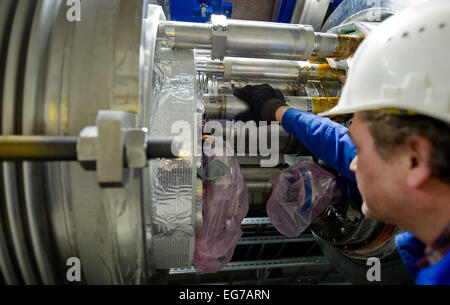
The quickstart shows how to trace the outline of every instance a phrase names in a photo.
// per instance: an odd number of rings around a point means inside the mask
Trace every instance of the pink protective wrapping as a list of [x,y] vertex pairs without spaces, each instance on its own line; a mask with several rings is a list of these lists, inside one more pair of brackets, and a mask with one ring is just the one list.
[[228,166],[229,170],[225,175],[220,177],[215,180],[203,180],[203,225],[201,231],[196,236],[194,266],[199,274],[217,272],[225,266],[231,259],[237,243],[242,235],[241,224],[242,220],[248,212],[248,191],[237,160],[234,156],[215,156],[204,158],[204,166],[214,160],[219,160]]
[[272,194],[267,204],[267,212],[271,222],[280,233],[288,237],[295,237],[300,235],[322,211],[324,211],[331,201],[335,185],[335,177],[308,159],[305,159],[275,174],[271,178],[271,183],[275,185]]

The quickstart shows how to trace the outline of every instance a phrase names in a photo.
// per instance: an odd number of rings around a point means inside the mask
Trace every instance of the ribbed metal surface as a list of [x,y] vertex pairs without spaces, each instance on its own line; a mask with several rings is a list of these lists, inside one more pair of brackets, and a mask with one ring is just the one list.
[[[4,82],[6,75],[6,64],[9,40],[16,9],[18,2],[14,0],[5,0],[0,2],[0,106],[2,106],[3,102]],[[3,275],[4,280],[6,284],[18,284],[21,280],[20,276],[17,276],[14,269],[17,268],[14,251],[8,232],[9,228],[7,213],[6,209],[2,208],[0,211],[0,270]],[[6,207],[6,202],[3,177],[2,166],[0,168],[0,207]],[[1,128],[3,120],[2,115],[2,107],[0,107],[0,128]]]
[[[23,96],[25,64],[25,60],[28,48],[28,38],[30,34],[33,17],[37,1],[19,1],[15,12],[8,45],[2,103],[2,128],[1,133],[5,135],[19,133],[21,133],[21,122],[22,106],[20,102]],[[40,282],[39,276],[36,268],[36,264],[33,258],[32,246],[30,242],[30,233],[24,223],[25,216],[23,202],[24,194],[21,185],[21,179],[22,175],[19,165],[9,162],[2,163],[3,172],[4,190],[6,202],[6,209],[8,217],[9,228],[14,249],[15,256],[25,284],[36,284]]]
[[[64,0],[1,0],[0,5],[0,124],[2,137],[10,135],[64,135],[77,136],[82,127],[94,124],[98,110],[107,109],[139,112],[139,66],[140,24],[143,1],[101,0],[82,2],[81,9],[82,22],[68,22],[67,17],[68,6]],[[61,283],[65,281],[66,260],[71,256],[81,257],[83,278],[86,283],[139,283],[146,277],[143,235],[138,177],[121,190],[103,190],[96,182],[95,172],[85,172],[78,164],[62,163],[2,162],[0,176],[0,269],[4,283],[47,284]],[[69,145],[58,145],[59,140],[51,144],[30,146],[22,141],[10,141],[7,146],[26,155],[34,154],[33,160],[51,160],[51,154],[74,159],[74,141]],[[1,153],[8,153],[4,146]]]

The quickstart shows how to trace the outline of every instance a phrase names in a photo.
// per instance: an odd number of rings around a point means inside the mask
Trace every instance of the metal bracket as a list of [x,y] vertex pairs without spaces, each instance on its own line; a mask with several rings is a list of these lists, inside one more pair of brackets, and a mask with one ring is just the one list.
[[147,137],[147,128],[136,128],[137,115],[134,113],[119,111],[102,110],[98,112],[96,120],[96,126],[87,126],[80,132],[76,146],[76,151],[77,159],[82,167],[87,170],[97,170],[97,180],[101,186],[122,186],[127,175],[126,170],[132,168],[145,168],[147,165],[147,160],[155,158],[178,158],[182,143],[174,137]]
[[[87,126],[80,132],[77,144],[77,158],[85,169],[97,171],[97,179],[100,185],[105,186],[120,186],[123,184],[125,159],[124,154],[125,143],[130,149],[126,156],[128,165],[130,162],[134,167],[138,167],[135,165],[146,165],[146,157],[145,163],[141,162],[141,157],[146,155],[145,148],[145,132],[134,128],[136,123],[137,115],[132,113],[117,111],[102,110],[98,112],[96,120],[96,126]],[[136,147],[142,148],[142,152],[136,154]],[[134,162],[136,155],[139,160]]]
[[212,46],[211,59],[218,59],[222,60],[225,56],[227,45],[227,38],[228,34],[227,21],[226,17],[223,15],[211,15],[212,31]]

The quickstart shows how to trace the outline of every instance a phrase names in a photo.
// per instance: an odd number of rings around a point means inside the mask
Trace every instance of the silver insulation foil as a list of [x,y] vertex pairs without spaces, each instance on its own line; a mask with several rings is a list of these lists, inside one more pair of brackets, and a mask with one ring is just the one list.
[[[147,242],[149,265],[154,268],[190,267],[193,263],[194,255],[196,224],[200,222],[196,217],[196,209],[201,203],[201,185],[198,185],[196,168],[199,166],[200,158],[194,155],[194,144],[201,140],[201,131],[197,127],[196,121],[197,113],[201,111],[201,102],[196,95],[196,73],[194,61],[194,55],[192,50],[176,50],[164,47],[164,42],[154,41],[150,33],[142,47],[149,50],[142,50],[146,56],[141,63],[147,65],[147,71],[145,87],[145,107],[149,110],[146,115],[150,136],[178,136],[183,143],[183,157],[176,159],[162,159],[150,160],[147,175],[148,184],[144,183],[143,188],[144,194],[147,190],[149,199],[144,204],[146,223]],[[148,33],[152,32],[159,17],[149,7],[148,18],[145,24],[148,28]],[[177,126],[184,127],[181,131]],[[155,46],[152,54],[153,45]]]

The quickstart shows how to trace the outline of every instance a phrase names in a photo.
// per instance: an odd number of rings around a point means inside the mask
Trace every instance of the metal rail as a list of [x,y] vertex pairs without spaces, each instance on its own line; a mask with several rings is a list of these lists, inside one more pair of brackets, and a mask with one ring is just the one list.
[[[306,257],[287,259],[269,260],[249,261],[235,262],[231,262],[225,265],[221,270],[222,272],[229,271],[250,270],[254,270],[268,268],[283,268],[292,267],[311,266],[315,266],[326,265],[330,264],[329,260],[324,256],[309,256],[311,257]],[[173,268],[169,269],[169,275],[176,274],[181,274],[196,273],[197,270],[193,267],[189,268]]]
[[247,237],[243,237],[238,241],[237,245],[241,245],[264,244],[273,244],[284,243],[307,242],[314,242],[315,240],[312,234],[305,234],[295,238],[290,238],[282,236],[267,236]]
[[253,225],[258,224],[256,225],[263,224],[271,224],[270,219],[267,217],[262,217],[258,218],[244,218],[242,222],[241,221],[241,225]]

